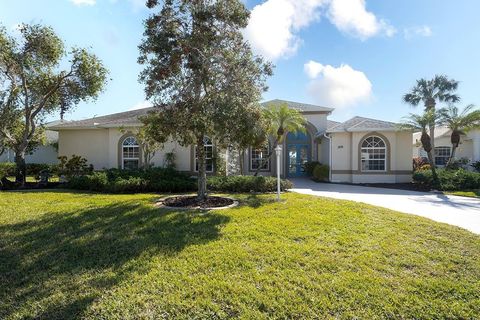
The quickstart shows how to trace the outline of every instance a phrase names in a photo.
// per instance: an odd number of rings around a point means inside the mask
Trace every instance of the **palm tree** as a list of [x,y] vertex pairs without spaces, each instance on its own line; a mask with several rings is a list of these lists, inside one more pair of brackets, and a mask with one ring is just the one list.
[[[415,86],[411,90],[411,91],[403,96],[403,101],[414,106],[418,106],[422,101],[426,111],[435,110],[437,102],[444,102],[455,103],[459,101],[460,97],[455,93],[458,87],[458,81],[451,79],[444,75],[435,75],[433,79],[429,80],[423,79],[418,80]],[[431,123],[429,125],[432,150],[434,149],[435,123]]]
[[421,139],[420,139],[423,149],[426,151],[429,163],[431,168],[434,186],[438,185],[438,177],[435,166],[434,157],[433,153],[434,149],[431,138],[428,132],[429,127],[433,122],[433,124],[438,123],[439,119],[439,115],[434,110],[430,109],[421,115],[410,113],[409,116],[405,117],[403,122],[399,125],[401,129],[421,131]]
[[465,134],[468,131],[473,129],[480,128],[480,110],[475,110],[475,105],[467,105],[460,113],[458,107],[451,105],[447,108],[443,108],[439,110],[440,122],[441,125],[445,125],[447,127],[451,130],[451,137],[452,151],[446,165],[448,167],[451,163],[455,157],[455,153],[460,141],[460,136]]
[[278,144],[282,143],[286,133],[291,132],[306,132],[305,126],[307,122],[305,118],[299,110],[287,107],[289,106],[285,103],[280,104],[271,104],[263,110],[263,114],[268,124],[268,129],[266,133],[275,137],[274,143],[272,144],[267,156],[259,165],[254,175],[257,176],[263,166],[271,157]]

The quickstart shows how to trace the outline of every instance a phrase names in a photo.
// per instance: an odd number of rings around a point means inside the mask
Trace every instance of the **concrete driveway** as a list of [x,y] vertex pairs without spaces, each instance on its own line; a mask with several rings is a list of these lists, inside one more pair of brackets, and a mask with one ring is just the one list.
[[368,187],[349,185],[325,183],[316,183],[308,179],[291,179],[295,187],[291,191],[299,193],[354,201],[366,203],[428,218],[437,221],[457,226],[468,230],[476,234],[480,234],[480,199],[462,197],[424,192]]

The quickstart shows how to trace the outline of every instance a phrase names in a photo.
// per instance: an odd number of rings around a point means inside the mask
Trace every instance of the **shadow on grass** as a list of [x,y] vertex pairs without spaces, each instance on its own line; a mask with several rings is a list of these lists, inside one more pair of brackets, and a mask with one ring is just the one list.
[[238,207],[235,208],[241,208],[247,206],[253,208],[258,208],[264,205],[274,203],[275,199],[272,197],[259,197],[258,195],[254,194],[249,194],[247,197],[240,199],[240,203]]
[[[196,212],[185,212],[165,211],[132,201],[128,201],[121,204],[110,205],[61,214],[48,214],[39,219],[15,224],[0,226],[0,319],[14,317],[19,308],[29,311],[28,318],[62,319],[79,318],[88,307],[101,293],[131,276],[133,272],[148,272],[148,258],[157,254],[166,255],[175,255],[189,245],[206,243],[220,237],[219,228],[229,221],[228,217],[217,213],[200,215]],[[37,311],[29,310],[28,306],[35,302],[41,304]],[[64,299],[58,299],[59,294],[64,295]]]

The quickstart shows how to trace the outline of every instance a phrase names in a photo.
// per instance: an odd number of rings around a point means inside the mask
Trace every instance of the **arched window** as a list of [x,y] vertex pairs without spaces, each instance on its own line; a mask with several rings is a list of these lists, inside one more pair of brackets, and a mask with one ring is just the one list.
[[122,169],[138,169],[140,161],[140,148],[136,138],[132,136],[128,136],[123,140],[122,145]]
[[361,148],[361,167],[362,171],[386,171],[386,167],[387,160],[386,158],[387,150],[385,141],[381,138],[377,136],[370,136],[365,139],[362,143]]
[[[206,172],[213,172],[213,145],[212,141],[209,137],[205,137],[204,140],[205,159],[206,163]],[[198,161],[197,150],[197,146],[195,146],[195,171],[198,171]]]
[[266,142],[264,145],[259,148],[251,148],[250,151],[250,170],[255,171],[260,167],[258,166],[262,166],[260,170],[269,171],[270,169],[270,162],[271,161],[267,160],[269,153],[269,142]]

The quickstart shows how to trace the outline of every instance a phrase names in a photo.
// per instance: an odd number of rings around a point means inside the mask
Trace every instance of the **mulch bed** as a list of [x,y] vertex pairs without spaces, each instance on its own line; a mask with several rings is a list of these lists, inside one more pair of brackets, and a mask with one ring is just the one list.
[[210,196],[203,200],[199,201],[196,196],[173,196],[175,197],[170,197],[162,201],[165,206],[183,208],[212,208],[223,207],[231,205],[234,203],[234,200],[227,198],[215,196]]

